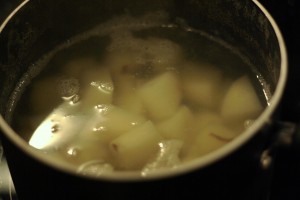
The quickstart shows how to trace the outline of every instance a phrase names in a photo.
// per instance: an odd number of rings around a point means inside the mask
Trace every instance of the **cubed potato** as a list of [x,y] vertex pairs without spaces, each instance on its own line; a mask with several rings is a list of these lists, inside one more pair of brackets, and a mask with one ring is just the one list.
[[193,116],[191,112],[188,107],[184,106],[181,106],[174,115],[167,119],[158,123],[157,124],[156,126],[158,130],[165,139],[179,139],[185,141],[188,136],[189,138],[189,135],[191,130],[191,126],[193,123]]
[[95,160],[109,160],[110,156],[110,153],[107,147],[107,144],[99,142],[98,140],[93,140],[90,138],[82,137],[78,137],[67,145],[61,148],[59,148],[59,153],[66,159],[70,162],[77,165],[80,165],[87,162]]
[[116,77],[114,82],[115,84],[115,88],[113,96],[113,104],[124,109],[134,113],[141,114],[145,114],[145,109],[142,102],[141,98],[137,95],[136,88],[136,79],[132,75],[124,74]]
[[190,148],[187,152],[187,155],[185,156],[185,160],[188,160],[196,158],[207,154],[221,147],[229,142],[236,137],[239,133],[236,132],[226,127],[225,125],[212,123],[207,126],[202,130],[201,131],[196,133],[196,136],[191,144]]
[[222,91],[224,85],[222,81],[223,76],[221,71],[215,67],[209,64],[203,63],[199,63],[187,62],[183,64],[182,81],[184,96],[188,101],[192,103],[203,107],[214,108],[218,107],[222,97],[223,92]]
[[118,106],[126,110],[136,113],[141,114],[145,112],[145,111],[140,98],[136,95],[137,79],[135,76],[136,72],[139,68],[138,57],[139,54],[131,51],[124,52],[122,51],[120,52],[114,52],[108,55],[106,59],[106,63],[109,67],[111,72],[114,85],[113,104]]
[[156,121],[163,120],[171,116],[176,112],[179,107],[182,98],[181,89],[179,81],[177,77],[174,73],[170,72],[166,72],[158,76],[141,86],[137,91],[140,98],[141,98],[147,112],[152,120]]
[[197,132],[201,131],[202,130],[208,126],[212,124],[218,124],[222,123],[222,119],[219,113],[210,111],[200,111],[200,112],[194,115],[194,120],[193,129]]
[[159,149],[158,143],[163,139],[151,121],[148,121],[143,124],[120,136],[111,142],[109,146],[112,153],[115,158],[119,168],[129,170],[138,170],[142,168],[149,160],[151,158],[155,156]]
[[144,117],[127,111],[118,107],[111,105],[100,105],[95,108],[97,110],[85,125],[82,131],[81,135],[84,135],[84,137],[93,138],[93,140],[101,141],[103,143],[107,143],[124,133],[129,131],[133,128],[145,122],[146,120]]
[[242,122],[249,119],[255,119],[263,111],[263,107],[253,86],[248,76],[244,75],[233,82],[226,94],[222,103],[221,110],[221,116],[227,121]]
[[127,90],[116,90],[115,94],[114,95],[113,104],[125,110],[141,115],[145,115],[146,113],[146,111],[141,99],[138,95],[137,96],[136,90],[131,90],[127,92],[125,91]]
[[100,68],[98,69],[90,70],[89,72],[85,72],[84,75],[84,82],[89,83],[83,87],[81,92],[82,94],[81,101],[80,99],[83,108],[93,107],[99,104],[111,104],[112,102],[113,95],[114,91],[114,84],[111,77],[110,73],[108,69]]

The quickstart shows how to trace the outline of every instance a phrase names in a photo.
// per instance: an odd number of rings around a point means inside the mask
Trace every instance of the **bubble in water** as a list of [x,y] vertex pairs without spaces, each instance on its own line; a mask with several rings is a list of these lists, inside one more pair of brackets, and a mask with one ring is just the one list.
[[90,161],[86,163],[85,163],[78,168],[78,173],[80,173],[84,175],[100,176],[100,175],[109,173],[114,171],[114,169],[112,165],[102,160],[93,160],[95,161]]
[[97,105],[96,104],[95,108],[99,113],[103,114],[107,113],[109,109],[107,105],[101,104]]
[[60,129],[60,127],[58,123],[56,123],[52,125],[51,130],[52,133],[57,133]]
[[67,150],[67,155],[71,157],[77,157],[80,151],[78,147],[69,147]]
[[96,132],[103,132],[107,131],[107,128],[104,126],[101,126],[93,128],[93,131]]
[[254,121],[255,120],[246,120],[244,123],[244,127],[247,128],[248,128],[253,125]]
[[79,91],[79,83],[78,79],[72,78],[65,78],[67,79],[62,79],[58,81],[58,88],[59,92],[62,97],[66,97],[67,98],[72,96],[78,93]]
[[72,96],[71,99],[70,104],[73,105],[79,102],[80,100],[80,96],[76,94]]
[[91,81],[91,86],[97,87],[100,91],[104,93],[111,94],[113,92],[114,88],[113,84],[110,82],[104,82],[96,81],[98,82],[93,81],[92,83]]

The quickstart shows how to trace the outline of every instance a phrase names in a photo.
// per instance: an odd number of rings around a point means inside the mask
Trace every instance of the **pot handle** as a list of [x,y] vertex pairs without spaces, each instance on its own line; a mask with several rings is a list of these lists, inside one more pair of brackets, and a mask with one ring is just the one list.
[[300,159],[300,123],[289,122],[281,121],[278,121],[274,122],[273,127],[271,131],[274,133],[272,137],[270,145],[268,149],[268,155],[272,156],[273,157],[277,154],[282,152],[290,154],[288,156],[292,153],[294,157],[299,157]]

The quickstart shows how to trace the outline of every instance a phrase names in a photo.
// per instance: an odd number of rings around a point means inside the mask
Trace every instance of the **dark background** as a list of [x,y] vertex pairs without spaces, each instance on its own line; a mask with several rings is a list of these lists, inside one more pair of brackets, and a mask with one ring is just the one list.
[[[287,46],[289,62],[289,76],[281,107],[281,113],[280,117],[282,121],[294,122],[300,125],[300,56],[300,32],[298,26],[300,26],[300,6],[299,0],[261,0],[260,2],[263,4],[275,19],[279,26],[283,34]],[[300,142],[299,145],[287,148],[280,149],[276,158],[275,167],[275,171],[272,183],[271,200],[300,200]],[[22,1],[20,0],[0,0],[0,21],[2,22],[12,9]],[[0,193],[0,200],[2,198]]]

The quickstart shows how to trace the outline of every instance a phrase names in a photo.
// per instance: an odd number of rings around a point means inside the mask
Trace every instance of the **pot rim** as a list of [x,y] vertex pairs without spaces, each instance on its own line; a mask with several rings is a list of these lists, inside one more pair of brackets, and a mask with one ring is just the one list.
[[[274,93],[270,101],[270,104],[255,121],[250,128],[246,130],[238,136],[232,141],[220,148],[206,155],[190,161],[172,169],[159,169],[154,171],[154,172],[144,176],[139,172],[115,172],[102,175],[98,177],[76,173],[77,169],[74,167],[66,165],[59,161],[55,162],[50,157],[46,156],[40,151],[33,148],[11,128],[0,114],[0,127],[7,138],[12,142],[20,149],[30,156],[47,165],[64,172],[84,178],[96,179],[96,180],[119,181],[121,182],[130,181],[153,180],[158,179],[176,176],[201,169],[213,163],[218,161],[237,150],[239,148],[252,138],[263,126],[271,122],[271,118],[276,109],[279,104],[285,88],[288,70],[287,52],[284,40],[280,30],[274,19],[271,15],[258,0],[251,0],[265,16],[271,25],[274,31],[278,41],[280,51],[281,63],[279,79]],[[20,5],[16,7],[0,26],[0,34],[6,25],[15,14],[31,0],[24,0]]]

